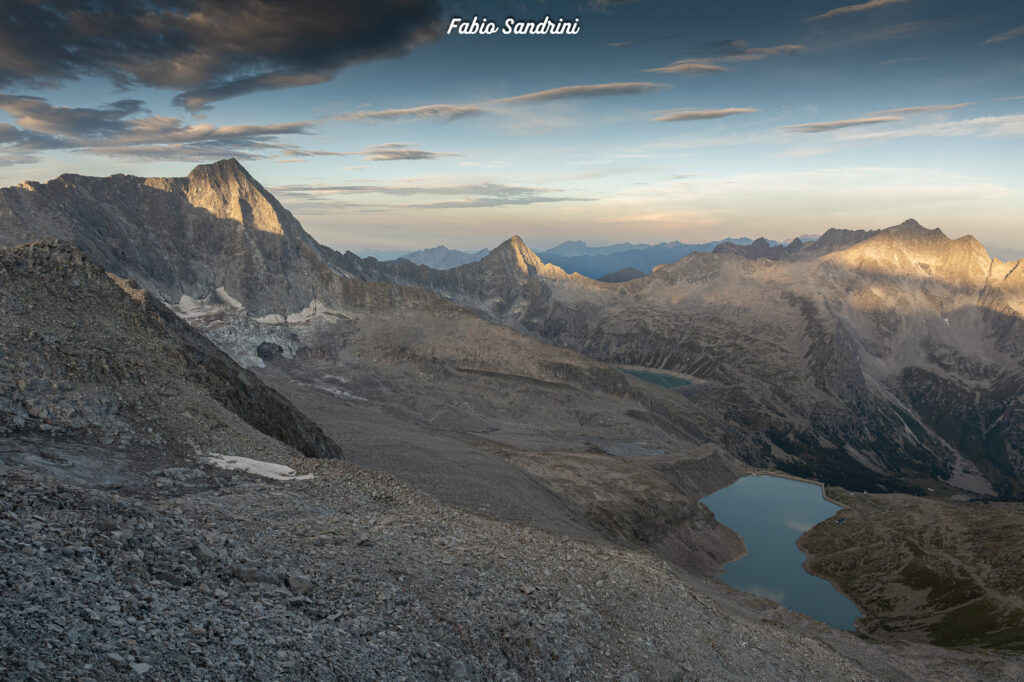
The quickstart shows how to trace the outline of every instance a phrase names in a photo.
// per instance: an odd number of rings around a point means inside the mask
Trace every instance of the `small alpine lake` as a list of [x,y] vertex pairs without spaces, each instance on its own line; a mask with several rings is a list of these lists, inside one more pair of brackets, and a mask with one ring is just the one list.
[[796,540],[811,527],[835,514],[841,507],[822,498],[822,488],[815,484],[769,475],[745,477],[701,500],[714,514],[718,522],[729,527],[742,537],[748,554],[726,566],[720,576],[723,581],[736,588],[765,598],[843,630],[855,630],[854,621],[861,615],[855,606],[827,581],[807,573],[802,566],[806,557],[796,544]]

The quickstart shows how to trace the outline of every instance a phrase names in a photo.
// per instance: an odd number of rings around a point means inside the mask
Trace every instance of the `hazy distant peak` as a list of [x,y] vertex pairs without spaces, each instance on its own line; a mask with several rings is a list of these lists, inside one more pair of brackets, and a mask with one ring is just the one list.
[[489,249],[484,249],[474,252],[468,252],[451,249],[443,245],[433,247],[408,253],[401,257],[416,264],[425,265],[434,269],[445,270],[478,261],[489,253]]
[[574,256],[583,255],[587,253],[589,249],[587,243],[581,240],[567,240],[548,250],[549,253],[568,256]]

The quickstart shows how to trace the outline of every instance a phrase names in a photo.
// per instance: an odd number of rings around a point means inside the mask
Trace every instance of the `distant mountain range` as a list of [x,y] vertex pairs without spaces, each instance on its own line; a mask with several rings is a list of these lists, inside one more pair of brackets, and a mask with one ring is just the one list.
[[[535,254],[544,262],[560,267],[568,273],[577,273],[600,281],[613,282],[624,282],[644,276],[659,266],[670,264],[693,252],[733,253],[749,258],[767,258],[771,260],[790,260],[803,250],[805,254],[832,250],[840,244],[835,240],[845,240],[848,245],[878,231],[830,229],[824,235],[806,234],[782,242],[763,238],[730,238],[702,243],[664,242],[656,244],[622,243],[605,246],[590,246],[582,240],[571,240]],[[364,256],[386,261],[403,259],[441,271],[478,261],[489,253],[488,249],[470,252],[440,246],[399,255],[395,252],[364,252]],[[985,247],[990,254],[1006,262],[1018,260],[1024,256],[1024,251],[1001,247]],[[810,246],[820,240],[825,240],[816,246]]]
[[[616,279],[607,281],[627,281],[624,276],[630,279],[649,273],[655,266],[675,262],[689,253],[711,251],[719,245],[726,242],[742,246],[753,244],[754,240],[747,238],[729,238],[711,242],[690,244],[677,241],[652,244],[621,243],[612,245],[595,247],[578,240],[564,242],[548,250],[537,252],[537,256],[547,263],[555,265],[570,273],[575,272],[597,280],[616,272]],[[467,252],[439,246],[409,253],[400,257],[415,263],[442,270],[481,260],[490,250],[484,249],[474,252]],[[382,254],[375,256],[379,260],[398,260]],[[773,247],[779,242],[767,241]]]

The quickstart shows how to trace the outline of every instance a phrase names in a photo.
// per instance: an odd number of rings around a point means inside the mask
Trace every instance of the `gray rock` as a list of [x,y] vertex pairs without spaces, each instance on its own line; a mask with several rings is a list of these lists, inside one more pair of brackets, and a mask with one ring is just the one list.
[[248,583],[278,584],[279,580],[276,576],[268,571],[250,564],[237,564],[232,566],[231,572],[234,576],[243,582]]
[[205,544],[197,541],[192,548],[192,552],[201,563],[209,563],[217,559],[217,555],[210,547]]
[[296,595],[306,595],[313,591],[314,586],[313,583],[309,577],[301,573],[295,572],[289,572],[286,578],[286,583],[289,589]]

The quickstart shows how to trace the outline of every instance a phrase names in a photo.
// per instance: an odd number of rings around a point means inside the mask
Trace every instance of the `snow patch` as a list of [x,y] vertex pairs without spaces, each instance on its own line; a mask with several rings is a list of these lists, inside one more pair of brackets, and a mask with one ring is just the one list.
[[257,318],[256,321],[265,324],[273,325],[290,324],[300,324],[305,323],[322,316],[327,316],[340,317],[351,320],[354,317],[344,312],[329,308],[316,298],[313,298],[305,308],[300,311],[283,316],[279,314],[270,314]]
[[223,469],[242,471],[275,480],[304,480],[313,478],[312,474],[298,476],[294,469],[284,465],[238,456],[225,455],[211,452],[209,457],[205,458],[205,462]]
[[210,305],[203,299],[198,300],[184,293],[177,304],[169,304],[179,316],[187,319],[201,314],[209,309]]
[[218,296],[224,303],[237,310],[244,310],[244,306],[236,299],[229,294],[223,286],[217,288],[216,292]]

